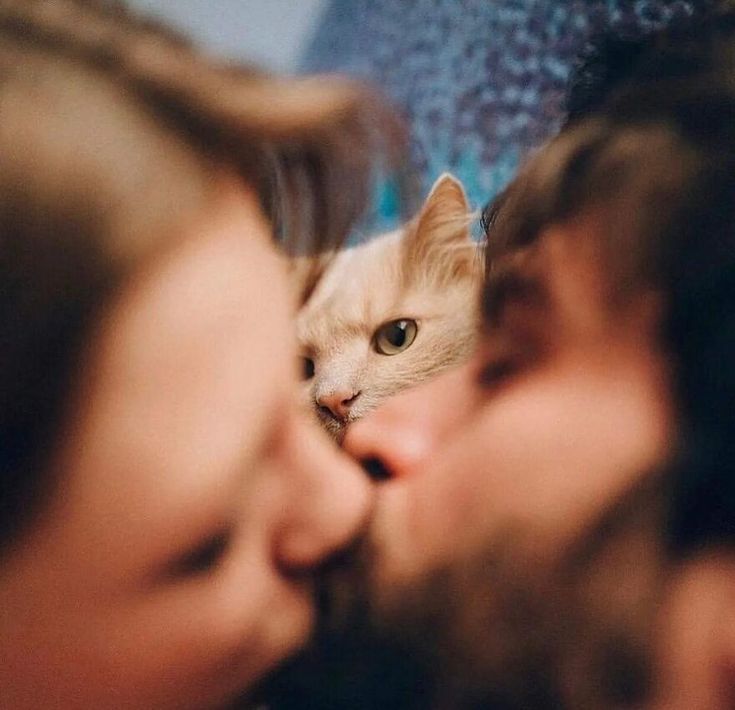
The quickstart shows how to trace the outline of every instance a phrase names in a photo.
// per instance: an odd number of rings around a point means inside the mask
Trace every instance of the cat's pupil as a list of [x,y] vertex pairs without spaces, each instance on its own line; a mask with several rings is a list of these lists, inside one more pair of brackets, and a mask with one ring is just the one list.
[[312,378],[315,373],[315,366],[314,362],[311,358],[303,357],[302,360],[302,374],[303,378],[307,380]]
[[396,347],[402,347],[406,340],[407,321],[399,321],[390,325],[386,334],[386,338],[390,344]]
[[378,353],[385,355],[395,355],[409,347],[415,339],[417,331],[417,326],[416,322],[410,319],[402,319],[389,322],[380,327],[376,332],[374,338],[374,346]]

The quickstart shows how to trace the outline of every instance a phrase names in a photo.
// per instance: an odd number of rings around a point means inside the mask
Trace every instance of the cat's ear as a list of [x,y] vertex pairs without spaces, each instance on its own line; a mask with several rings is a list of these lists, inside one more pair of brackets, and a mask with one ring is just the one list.
[[450,245],[470,240],[470,227],[471,217],[469,205],[464,189],[460,181],[449,173],[444,173],[435,182],[407,236],[410,250],[420,252],[424,249]]

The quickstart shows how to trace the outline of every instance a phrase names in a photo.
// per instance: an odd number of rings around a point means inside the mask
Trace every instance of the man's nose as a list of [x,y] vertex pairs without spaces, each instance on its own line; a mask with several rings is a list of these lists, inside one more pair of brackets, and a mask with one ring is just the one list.
[[467,368],[461,367],[393,397],[372,413],[349,428],[343,443],[344,450],[361,463],[368,474],[376,480],[383,480],[411,475],[424,469],[432,458],[437,448],[464,418],[469,402],[466,396]]

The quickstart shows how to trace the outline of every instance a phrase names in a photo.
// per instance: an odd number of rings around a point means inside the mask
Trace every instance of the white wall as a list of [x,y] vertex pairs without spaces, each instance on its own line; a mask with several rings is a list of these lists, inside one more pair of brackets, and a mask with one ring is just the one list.
[[313,32],[317,22],[328,0],[127,0],[132,6],[160,17],[186,32],[209,50],[223,56],[257,63],[276,71],[289,71],[294,69]]

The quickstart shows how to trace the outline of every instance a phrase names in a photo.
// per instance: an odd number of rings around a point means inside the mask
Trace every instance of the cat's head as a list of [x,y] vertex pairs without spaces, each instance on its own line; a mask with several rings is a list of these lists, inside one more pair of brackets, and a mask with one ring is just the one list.
[[482,272],[482,251],[469,235],[469,207],[461,184],[447,173],[436,182],[418,215],[402,228],[337,254],[297,317],[297,332],[303,360],[305,396],[327,430],[340,441],[350,423],[374,409],[384,398],[466,359],[472,351],[477,331],[477,294]]

